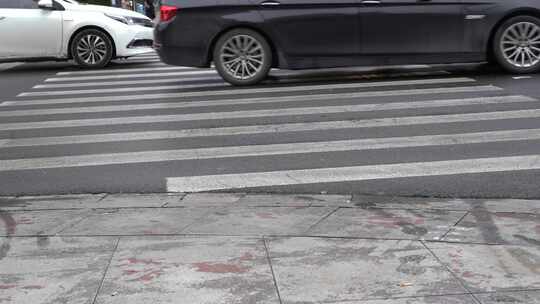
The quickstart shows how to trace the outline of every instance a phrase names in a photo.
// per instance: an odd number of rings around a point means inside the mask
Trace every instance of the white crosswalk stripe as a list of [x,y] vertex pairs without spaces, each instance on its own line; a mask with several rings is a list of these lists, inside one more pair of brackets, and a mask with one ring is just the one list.
[[[159,179],[144,182],[171,192],[191,192],[330,183],[372,181],[469,174],[488,174],[540,170],[540,155],[517,147],[540,145],[540,101],[531,97],[506,92],[502,87],[467,77],[441,76],[440,71],[412,72],[382,80],[373,67],[362,74],[303,76],[298,72],[278,71],[269,83],[255,87],[233,87],[224,83],[214,70],[166,66],[154,52],[117,61],[116,67],[102,70],[71,70],[61,71],[11,100],[0,101],[0,173],[15,176],[35,169],[61,181],[64,177],[57,169],[95,170],[115,167],[107,173],[116,179],[129,178],[138,166],[148,169],[165,163],[180,170],[160,173]],[[484,153],[482,148],[495,145],[506,149]],[[385,159],[390,153],[403,153],[408,157]],[[302,159],[293,169],[287,166],[292,159]],[[426,151],[450,151],[433,157]],[[284,159],[282,165],[263,160]],[[333,159],[323,155],[348,155]]]
[[464,122],[508,120],[509,119],[531,119],[540,118],[540,110],[519,110],[515,111],[503,111],[445,115],[398,117],[379,119],[372,119],[348,121],[340,121],[262,125],[197,129],[188,129],[173,131],[156,131],[85,135],[12,139],[0,141],[0,147],[36,146],[93,143],[115,142],[145,140],[170,139],[197,137],[228,136],[252,134],[281,133],[311,131],[323,131],[343,129],[356,129],[361,128],[429,125]]
[[64,167],[76,167],[110,165],[155,162],[178,160],[192,160],[239,157],[313,153],[347,151],[353,151],[412,147],[467,144],[540,139],[540,128],[530,130],[523,130],[461,134],[391,138],[320,142],[244,146],[192,149],[139,152],[71,156],[27,159],[0,160],[0,171],[22,170],[29,169],[42,169]]
[[[19,105],[40,105],[63,104],[88,103],[94,103],[116,101],[130,101],[141,100],[164,99],[175,99],[193,97],[211,97],[220,96],[243,95],[262,93],[274,93],[291,92],[329,89],[362,87],[361,83],[351,85],[331,87],[311,86],[270,88],[264,89],[234,89],[215,91],[204,91],[173,93],[145,94],[132,95],[104,96],[78,97],[25,100],[7,101],[0,103],[0,106]],[[382,97],[416,95],[445,94],[458,93],[467,93],[490,92],[501,91],[502,89],[498,87],[489,85],[483,86],[452,87],[444,88],[418,89],[371,91],[349,93],[345,93],[351,98]],[[306,94],[302,94],[296,98],[305,98]],[[333,98],[327,94],[326,97]],[[264,98],[269,100],[269,97]]]
[[173,177],[167,178],[167,192],[196,192],[272,186],[343,182],[388,179],[411,177],[444,176],[462,174],[487,173],[511,171],[534,170],[540,169],[540,155],[529,155],[527,156],[471,159],[427,162],[421,162],[348,167],[298,170],[290,170],[267,172],[181,177]]
[[256,110],[225,112],[199,113],[187,114],[138,116],[110,118],[84,119],[70,120],[48,121],[16,123],[0,123],[0,131],[13,130],[34,129],[57,128],[112,125],[134,124],[168,122],[190,121],[203,120],[216,120],[250,118],[324,114],[359,112],[404,109],[412,109],[438,107],[496,104],[501,104],[527,102],[536,101],[528,97],[518,96],[509,98],[489,98],[469,99],[447,100],[436,100],[416,102],[354,105],[339,106],[294,108],[282,109]]
[[[361,83],[346,85],[342,84],[338,85],[325,85],[319,86],[316,88],[327,89],[366,88],[370,88],[390,86],[400,86],[425,84],[423,85],[445,83],[445,84],[474,82],[474,80],[467,78],[450,78],[448,79],[440,78],[438,79],[414,80],[394,81],[390,82],[386,81],[366,83]],[[146,91],[177,90],[191,88],[189,89],[224,86],[221,84],[213,84],[183,85],[157,86],[145,87],[114,88],[112,89],[100,89],[100,93],[118,93]],[[18,94],[22,97],[39,96],[70,95],[87,94],[95,92],[95,88],[90,90],[49,91],[37,92],[29,92]],[[275,89],[254,89],[250,90],[244,89],[243,91],[258,93],[270,92],[281,91],[279,92],[308,90],[314,88],[313,86],[297,86],[293,87],[286,87]],[[224,91],[219,91],[219,94]]]

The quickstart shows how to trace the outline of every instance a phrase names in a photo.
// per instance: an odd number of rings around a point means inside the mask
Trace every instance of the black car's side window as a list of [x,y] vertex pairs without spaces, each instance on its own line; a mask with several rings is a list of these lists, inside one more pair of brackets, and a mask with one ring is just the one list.
[[[38,9],[38,0],[18,0],[18,1],[20,4],[20,8],[27,9]],[[17,2],[16,0],[15,2]]]
[[7,9],[20,8],[20,1],[16,0],[0,0],[0,9]]

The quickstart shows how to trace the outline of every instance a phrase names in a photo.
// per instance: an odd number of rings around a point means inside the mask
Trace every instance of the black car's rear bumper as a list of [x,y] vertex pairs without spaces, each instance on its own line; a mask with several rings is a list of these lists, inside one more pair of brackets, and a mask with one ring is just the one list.
[[[154,47],[163,62],[170,65],[196,67],[208,67],[210,63],[208,56],[208,48],[206,45],[193,43],[189,43],[193,39],[185,39],[186,34],[182,35],[177,33],[175,28],[172,23],[160,23],[155,27],[154,34]],[[163,41],[167,42],[164,45]]]

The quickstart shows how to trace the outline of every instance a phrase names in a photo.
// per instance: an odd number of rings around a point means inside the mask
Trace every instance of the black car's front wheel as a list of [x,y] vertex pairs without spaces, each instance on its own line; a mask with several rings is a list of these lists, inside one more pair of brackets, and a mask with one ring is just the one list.
[[113,46],[110,38],[104,32],[94,29],[88,29],[80,32],[74,38],[71,47],[71,53],[74,60],[80,66],[87,68],[100,68],[106,66],[111,61],[113,54]]
[[503,68],[512,73],[534,73],[540,71],[540,19],[529,16],[518,16],[510,19],[503,23],[498,29],[493,43],[494,53],[498,62]]
[[224,80],[234,85],[240,86],[245,85],[253,85],[265,79],[268,74],[272,64],[272,54],[270,46],[264,37],[255,31],[248,29],[236,29],[223,34],[218,40],[215,45],[213,56],[214,63],[218,72]]

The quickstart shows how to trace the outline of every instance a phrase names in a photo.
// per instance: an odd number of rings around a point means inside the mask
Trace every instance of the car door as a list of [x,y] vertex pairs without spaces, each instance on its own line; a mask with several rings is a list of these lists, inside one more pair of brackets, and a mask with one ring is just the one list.
[[463,49],[464,24],[465,18],[462,0],[359,0],[361,4],[359,11],[361,37],[360,38],[360,50],[362,54],[407,55],[454,53],[461,53]]
[[0,0],[0,56],[4,58],[23,58],[46,57],[54,57],[60,55],[62,40],[62,12],[57,10],[48,10],[38,8],[37,3],[31,0]]
[[358,29],[357,8],[358,2],[354,0],[251,0],[257,5],[265,21],[266,30],[272,33],[272,38],[283,52],[289,57],[302,57],[306,58],[347,56],[356,54],[358,50]]

